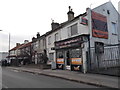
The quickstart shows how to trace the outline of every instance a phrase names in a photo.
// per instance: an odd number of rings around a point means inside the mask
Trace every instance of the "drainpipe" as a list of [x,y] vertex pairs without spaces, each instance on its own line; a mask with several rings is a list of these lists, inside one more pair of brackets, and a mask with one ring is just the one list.
[[85,74],[87,71],[87,66],[86,63],[87,65],[86,60],[87,62],[86,57],[86,51],[87,45],[86,44],[88,43],[84,42],[83,45],[82,53],[83,65],[83,73]]
[[88,41],[88,64],[87,62],[88,66],[88,71],[92,70],[91,69],[91,51],[90,47],[91,47],[92,33],[92,20],[91,15],[92,17],[91,12],[91,8],[87,8],[86,11],[87,11],[88,19],[88,28],[89,32]]

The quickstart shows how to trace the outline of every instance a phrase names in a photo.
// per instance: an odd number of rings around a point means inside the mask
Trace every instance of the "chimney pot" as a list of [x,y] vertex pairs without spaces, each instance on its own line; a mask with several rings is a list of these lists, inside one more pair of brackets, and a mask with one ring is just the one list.
[[68,14],[68,21],[72,20],[74,17],[74,13],[71,8],[71,6],[69,6],[69,10],[67,14]]

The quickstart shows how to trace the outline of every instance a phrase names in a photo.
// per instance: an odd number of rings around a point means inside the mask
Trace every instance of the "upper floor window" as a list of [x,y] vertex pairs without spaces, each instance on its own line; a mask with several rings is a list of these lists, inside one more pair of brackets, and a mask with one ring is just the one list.
[[45,43],[46,45],[45,40],[45,39],[43,39],[43,47],[45,47]]
[[71,36],[78,34],[78,31],[77,24],[75,24],[71,26]]
[[117,27],[116,23],[112,22],[112,32],[113,34],[117,34]]
[[52,44],[51,43],[51,36],[49,36],[48,39],[48,45]]
[[55,41],[58,41],[58,33],[56,33],[55,36]]

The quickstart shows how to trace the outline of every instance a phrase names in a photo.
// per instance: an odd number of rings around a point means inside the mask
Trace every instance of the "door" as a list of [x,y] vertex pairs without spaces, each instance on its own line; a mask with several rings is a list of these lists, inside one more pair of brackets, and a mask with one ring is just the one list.
[[57,69],[64,69],[65,62],[64,61],[64,55],[63,51],[57,51],[56,56],[56,65]]
[[70,57],[70,52],[71,51],[67,50],[65,52],[65,68],[68,70],[70,70],[70,62],[71,64]]

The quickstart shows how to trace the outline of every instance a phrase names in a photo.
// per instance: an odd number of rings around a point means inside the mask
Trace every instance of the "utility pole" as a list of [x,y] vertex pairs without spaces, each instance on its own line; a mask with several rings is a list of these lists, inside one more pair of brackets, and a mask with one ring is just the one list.
[[[10,32],[9,34],[9,41],[8,52],[8,56],[10,56]],[[8,61],[10,61],[10,57],[8,57]]]
[[9,34],[9,51],[10,49],[10,32]]

